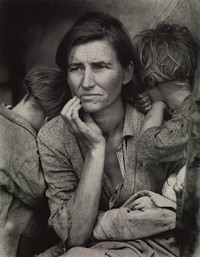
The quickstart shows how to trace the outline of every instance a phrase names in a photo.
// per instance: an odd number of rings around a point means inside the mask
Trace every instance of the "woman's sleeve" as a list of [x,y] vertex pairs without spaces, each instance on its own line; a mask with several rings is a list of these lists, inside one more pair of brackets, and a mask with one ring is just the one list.
[[47,183],[47,187],[46,196],[47,194],[50,210],[49,226],[52,226],[55,231],[62,240],[65,241],[67,240],[71,222],[70,217],[70,203],[72,200],[75,189],[76,190],[78,183],[78,179],[74,172],[71,164],[69,159],[67,155],[63,156],[62,155],[67,153],[62,153],[62,149],[56,149],[60,142],[53,142],[43,140],[41,133],[38,137],[38,144],[42,165],[44,172],[45,179]]
[[93,231],[93,238],[97,240],[115,240],[120,241],[129,240],[133,240],[145,238],[158,234],[171,230],[175,228],[176,220],[176,204],[168,199],[158,194],[145,190],[135,194],[133,200],[145,195],[152,196],[155,202],[158,207],[151,209],[146,209],[143,211],[135,210],[131,210],[126,207],[122,207],[117,209],[113,209],[98,215],[97,221]]
[[154,127],[150,128],[143,132],[139,140],[137,153],[139,160],[147,160],[150,162],[169,162],[178,160],[184,158],[187,145],[188,137],[187,133],[188,125],[188,114],[186,113],[184,114],[176,114],[169,120],[164,123],[162,127]]

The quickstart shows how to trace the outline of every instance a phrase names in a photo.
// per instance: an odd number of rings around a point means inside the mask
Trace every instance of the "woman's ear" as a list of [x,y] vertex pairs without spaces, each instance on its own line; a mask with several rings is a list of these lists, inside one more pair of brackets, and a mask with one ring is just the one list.
[[124,85],[125,85],[129,83],[133,77],[134,70],[134,66],[133,62],[130,62],[130,63],[127,68],[124,69],[123,86]]

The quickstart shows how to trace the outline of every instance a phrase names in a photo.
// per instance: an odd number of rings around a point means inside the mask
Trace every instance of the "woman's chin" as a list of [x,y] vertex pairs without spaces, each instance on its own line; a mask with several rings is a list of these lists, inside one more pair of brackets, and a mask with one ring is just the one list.
[[88,113],[95,113],[101,110],[101,107],[100,109],[98,104],[88,103],[81,103],[81,105],[84,111]]

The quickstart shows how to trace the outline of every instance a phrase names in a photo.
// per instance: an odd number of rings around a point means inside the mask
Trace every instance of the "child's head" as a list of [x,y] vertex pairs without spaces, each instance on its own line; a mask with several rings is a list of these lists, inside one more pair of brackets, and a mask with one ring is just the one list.
[[141,63],[142,69],[142,79],[144,83],[144,89],[154,88],[157,85],[164,82],[177,81],[184,82],[188,83],[192,85],[192,83],[197,62],[198,54],[198,44],[189,31],[186,27],[182,27],[176,24],[170,25],[171,24],[159,23],[156,28],[144,31],[137,35],[135,39],[135,44],[138,55]]
[[162,195],[167,198],[175,202],[176,202],[176,193],[174,189],[176,186],[176,189],[181,190],[184,182],[186,169],[186,166],[183,166],[178,172],[174,173],[171,174],[166,181],[163,186],[162,191]]
[[43,112],[44,116],[50,119],[54,117],[59,114],[63,107],[70,98],[70,92],[67,92],[68,88],[66,85],[66,78],[64,73],[60,70],[53,68],[41,67],[37,67],[39,68],[35,68],[28,72],[24,80],[24,84],[27,94],[24,101],[29,101],[32,103],[32,107],[36,109],[39,108]]

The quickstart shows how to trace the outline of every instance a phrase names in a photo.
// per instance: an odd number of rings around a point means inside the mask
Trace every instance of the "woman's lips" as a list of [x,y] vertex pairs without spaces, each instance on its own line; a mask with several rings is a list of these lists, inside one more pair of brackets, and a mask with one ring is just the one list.
[[93,98],[95,98],[101,96],[101,94],[82,94],[80,97],[80,99],[85,100],[89,100]]

